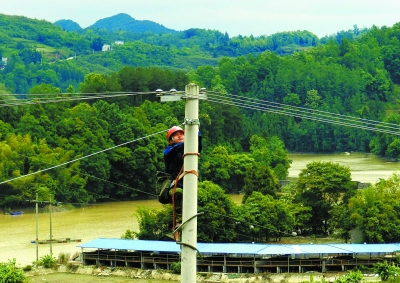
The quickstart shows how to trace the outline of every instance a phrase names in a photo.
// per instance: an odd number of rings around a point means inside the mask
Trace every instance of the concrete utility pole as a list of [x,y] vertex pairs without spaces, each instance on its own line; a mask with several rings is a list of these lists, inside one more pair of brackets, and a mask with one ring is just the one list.
[[[197,175],[193,173],[190,173],[183,176],[183,213],[182,240],[181,282],[190,283],[196,283],[197,252],[196,248],[197,238],[197,217],[195,217],[197,213],[197,197],[198,179]],[[188,84],[185,89],[186,94],[185,115],[185,119],[184,166],[184,172],[197,172],[198,168],[198,155],[193,153],[198,153],[198,143],[199,121],[198,117],[199,97],[199,87],[194,84]]]
[[198,135],[200,122],[198,118],[199,106],[199,99],[207,99],[205,91],[199,92],[199,87],[195,84],[190,84],[185,87],[185,95],[177,94],[174,88],[167,94],[163,94],[161,88],[155,91],[160,98],[161,102],[166,102],[179,101],[183,99],[186,101],[185,108],[185,119],[184,123],[185,127],[184,156],[183,199],[183,210],[181,230],[182,238],[180,244],[182,245],[181,262],[181,282],[186,283],[196,283],[197,251],[197,214],[198,178],[197,174],[198,166]]
[[38,194],[36,194],[36,202],[35,200],[36,206],[35,205],[36,211],[36,242],[35,240],[36,244],[36,260],[37,262],[39,258],[38,257]]
[[51,212],[52,208],[51,204],[52,204],[51,200],[51,196],[50,195],[49,208],[50,224],[50,254],[52,257],[52,219]]
[[36,205],[35,204],[36,216],[36,257],[36,261],[40,260],[39,259],[38,254],[38,206],[39,202],[42,203],[49,203],[49,207],[50,223],[50,255],[52,255],[52,221],[51,210],[52,210],[51,206],[52,204],[57,205],[57,202],[52,201],[50,195],[50,200],[48,201],[39,201],[38,198],[38,194],[36,194],[36,200],[30,200],[30,202],[34,202]]

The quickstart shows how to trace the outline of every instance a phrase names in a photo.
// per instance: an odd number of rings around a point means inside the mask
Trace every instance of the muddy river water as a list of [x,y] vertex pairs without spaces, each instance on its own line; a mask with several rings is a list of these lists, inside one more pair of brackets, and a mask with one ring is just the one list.
[[[133,215],[138,207],[143,206],[154,208],[162,208],[157,200],[117,202],[99,204],[64,212],[52,212],[52,234],[55,239],[67,238],[80,239],[85,242],[101,237],[108,238],[119,238],[128,229],[138,230],[137,218]],[[39,258],[50,253],[50,244],[39,244],[37,253],[36,244],[30,243],[36,238],[36,217],[33,211],[34,203],[30,212],[15,216],[0,214],[0,262],[5,262],[9,259],[16,258],[18,264],[27,265],[36,260],[38,254]],[[344,155],[290,154],[289,158],[293,161],[289,174],[289,178],[296,178],[300,171],[305,168],[308,163],[314,161],[329,161],[336,162],[351,169],[352,179],[356,181],[374,183],[381,178],[387,179],[391,174],[400,172],[400,163],[390,161],[370,155],[358,154]],[[60,253],[71,253],[80,252],[79,243],[75,242],[55,243],[51,246],[53,254],[56,258]],[[49,238],[50,232],[50,220],[49,213],[39,213],[38,228],[39,240]],[[240,202],[242,196],[234,194],[233,198],[235,202]]]
[[289,178],[297,178],[301,170],[305,168],[308,163],[315,161],[333,162],[350,168],[352,180],[364,183],[370,183],[374,184],[381,179],[387,179],[394,173],[400,174],[400,162],[395,162],[385,158],[381,158],[370,154],[357,153],[345,154],[346,153],[338,154],[294,154],[289,154],[289,159],[293,160],[289,171]]

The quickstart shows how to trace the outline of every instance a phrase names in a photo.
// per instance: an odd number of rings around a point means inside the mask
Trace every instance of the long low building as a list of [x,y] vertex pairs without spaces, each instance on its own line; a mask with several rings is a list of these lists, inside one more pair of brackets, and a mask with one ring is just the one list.
[[[296,245],[282,244],[236,243],[196,243],[199,254],[197,262],[197,272],[251,273],[269,272],[273,273],[317,271],[315,272],[344,271],[349,270],[357,266],[371,267],[378,262],[384,260],[391,262],[395,257],[396,252],[400,251],[400,244],[300,244]],[[180,245],[172,241],[133,240],[106,238],[99,238],[77,246],[82,249],[82,264],[86,265],[134,267],[144,269],[170,269],[171,264],[180,261],[181,249]]]

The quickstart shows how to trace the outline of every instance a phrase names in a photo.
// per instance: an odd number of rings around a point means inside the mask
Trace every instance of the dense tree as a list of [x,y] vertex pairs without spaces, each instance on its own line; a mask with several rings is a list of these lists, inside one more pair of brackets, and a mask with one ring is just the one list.
[[239,219],[238,230],[244,234],[246,233],[254,237],[254,240],[259,242],[264,240],[264,239],[268,241],[271,238],[275,238],[275,240],[279,240],[283,235],[293,230],[294,218],[290,211],[287,203],[274,198],[269,195],[264,195],[259,192],[253,192],[240,208],[240,216],[236,219]]
[[139,232],[132,231],[128,229],[121,237],[127,239],[134,239],[136,238],[142,240],[159,240],[165,235],[171,232],[171,206],[166,206],[160,211],[155,209],[151,209],[144,207],[138,207],[136,218],[137,217],[139,225]]
[[[198,217],[198,240],[204,242],[217,242],[252,241],[269,240],[270,237],[277,240],[293,228],[293,217],[288,203],[275,199],[270,196],[265,196],[257,192],[253,193],[246,203],[240,206],[235,205],[229,195],[225,194],[223,190],[218,186],[209,181],[199,182],[198,195],[198,210],[200,214]],[[170,233],[171,229],[171,205],[164,205],[163,210],[155,210],[147,208],[141,208],[138,210],[139,232],[127,230],[122,238],[158,239],[162,236]],[[224,225],[220,226],[223,221]]]
[[329,227],[330,231],[335,233],[345,240],[346,244],[351,238],[351,231],[355,226],[355,222],[353,218],[351,217],[351,213],[348,207],[348,203],[343,203],[334,207],[330,212],[331,217],[329,223]]
[[282,187],[279,195],[279,199],[283,202],[285,202],[289,207],[290,212],[293,217],[293,231],[300,235],[304,232],[308,233],[308,227],[307,223],[312,216],[312,208],[296,201],[298,193],[297,190],[297,182],[294,181]]
[[98,38],[95,38],[92,42],[90,46],[94,51],[101,51],[104,44],[103,38],[102,40],[100,37],[96,37]]
[[288,169],[290,166],[290,162],[287,156],[287,152],[283,143],[280,139],[275,136],[269,137],[267,140],[257,135],[253,135],[250,140],[250,150],[251,154],[255,161],[262,165],[270,167],[272,169],[275,176],[280,179],[285,179],[288,174]]
[[[236,240],[235,219],[231,216],[236,214],[236,207],[229,195],[226,195],[222,189],[218,186],[209,181],[199,182],[198,199],[198,211],[202,213],[198,220],[198,240],[206,242],[230,242]],[[151,209],[142,207],[138,209],[137,215],[139,222],[139,232],[129,230],[121,237],[126,238],[153,239],[159,239],[165,235],[169,235],[172,230],[172,209],[171,205],[164,205],[162,210]],[[223,218],[225,223],[223,229],[221,226],[221,218]]]
[[244,181],[245,182],[243,190],[244,195],[243,198],[243,202],[247,202],[246,201],[250,195],[251,196],[253,192],[259,192],[265,195],[269,195],[275,197],[278,190],[278,181],[273,172],[269,167],[261,163],[255,162],[252,166],[247,168],[246,175]]
[[[198,197],[198,204],[199,208],[198,211],[204,213],[198,220],[198,240],[204,242],[230,242],[234,241],[236,237],[235,226],[235,220],[232,216],[235,212],[236,207],[229,195],[225,194],[223,189],[209,181],[199,182]],[[225,224],[221,228],[221,220]]]
[[363,233],[364,241],[370,243],[398,242],[400,238],[399,230],[400,226],[399,204],[400,194],[399,186],[400,182],[400,176],[395,174],[387,180],[380,179],[381,181],[363,190],[357,192],[357,194],[349,200],[348,209],[350,213],[350,218],[354,223],[354,227],[360,228]]
[[92,73],[85,76],[85,79],[83,83],[81,83],[80,88],[80,92],[85,93],[104,93],[109,91],[107,88],[107,80],[105,76],[98,74],[97,74]]
[[[377,155],[386,156],[396,159],[400,158],[400,150],[399,145],[400,147],[399,139],[393,135],[382,133],[378,133],[370,142],[371,152]],[[388,124],[395,130],[400,121],[400,116],[396,113],[391,113],[383,120],[382,125],[378,124],[377,127],[384,129],[386,128]]]
[[217,146],[209,153],[204,162],[202,166],[204,170],[203,177],[206,180],[211,180],[220,186],[227,189],[229,188],[230,181],[232,170],[233,156],[229,154],[227,148],[221,146]]
[[297,186],[299,193],[299,201],[305,205],[312,208],[312,216],[308,223],[314,234],[319,233],[328,233],[328,224],[330,217],[329,212],[336,206],[347,202],[349,198],[353,194],[355,189],[351,182],[350,168],[331,162],[314,162],[316,161],[310,163],[301,171],[297,182]]

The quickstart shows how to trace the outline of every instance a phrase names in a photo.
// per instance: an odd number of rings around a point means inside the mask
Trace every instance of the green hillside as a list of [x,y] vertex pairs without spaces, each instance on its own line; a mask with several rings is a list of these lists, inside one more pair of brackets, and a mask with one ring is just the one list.
[[[167,144],[165,130],[184,121],[184,102],[160,103],[154,93],[157,88],[183,90],[190,81],[207,89],[208,100],[201,101],[199,114],[204,145],[199,166],[199,207],[206,212],[217,212],[215,218],[203,218],[201,237],[208,241],[245,240],[234,231],[247,234],[249,227],[243,223],[254,223],[252,239],[280,238],[284,233],[300,230],[309,235],[333,233],[348,240],[350,230],[356,227],[364,233],[364,239],[369,242],[398,242],[400,238],[398,225],[400,196],[398,190],[400,180],[396,175],[364,190],[357,190],[357,183],[352,181],[349,168],[328,162],[311,162],[295,182],[279,189],[279,180],[285,180],[291,163],[287,152],[318,152],[331,153],[356,151],[374,154],[396,160],[400,159],[400,115],[398,111],[400,98],[400,23],[390,27],[343,31],[321,40],[308,31],[286,31],[269,36],[233,36],[214,30],[194,29],[173,33],[157,34],[149,31],[141,32],[92,28],[67,32],[55,24],[21,17],[0,15],[0,50],[2,61],[0,68],[0,192],[0,207],[21,206],[38,194],[41,199],[54,199],[68,203],[88,203],[155,198],[155,174],[164,168],[162,151]],[[232,206],[226,193],[244,192],[244,204],[237,207]],[[216,227],[223,227],[226,233],[206,232],[211,222]],[[233,218],[226,226],[220,216],[221,212]],[[170,221],[167,209],[162,219]],[[143,215],[154,215],[143,210]]]

